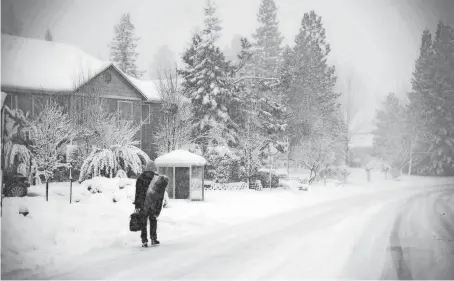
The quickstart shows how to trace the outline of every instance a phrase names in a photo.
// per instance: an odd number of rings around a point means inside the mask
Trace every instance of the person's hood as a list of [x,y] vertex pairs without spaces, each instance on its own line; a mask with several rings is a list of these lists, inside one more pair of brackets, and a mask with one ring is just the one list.
[[155,172],[151,171],[146,171],[141,174],[148,179],[150,179],[150,180],[154,178],[155,174]]
[[157,167],[154,162],[155,161],[149,160],[151,161],[148,161],[144,170],[146,171],[150,171],[157,172]]

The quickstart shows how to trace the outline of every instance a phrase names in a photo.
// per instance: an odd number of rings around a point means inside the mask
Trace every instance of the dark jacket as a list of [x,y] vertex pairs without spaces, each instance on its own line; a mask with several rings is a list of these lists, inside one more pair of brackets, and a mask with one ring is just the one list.
[[169,180],[166,176],[161,175],[154,177],[147,191],[145,200],[143,210],[149,214],[158,217],[162,209],[163,202],[166,188],[168,184]]
[[134,204],[136,209],[142,209],[145,199],[147,190],[155,174],[153,171],[144,171],[137,179],[136,184],[136,188]]

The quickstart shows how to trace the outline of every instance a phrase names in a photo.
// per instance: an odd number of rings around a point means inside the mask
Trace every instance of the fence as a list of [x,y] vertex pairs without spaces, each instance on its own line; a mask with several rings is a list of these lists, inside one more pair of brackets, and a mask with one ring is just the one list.
[[248,189],[248,184],[244,182],[226,183],[221,183],[205,182],[204,184],[205,190],[241,190]]

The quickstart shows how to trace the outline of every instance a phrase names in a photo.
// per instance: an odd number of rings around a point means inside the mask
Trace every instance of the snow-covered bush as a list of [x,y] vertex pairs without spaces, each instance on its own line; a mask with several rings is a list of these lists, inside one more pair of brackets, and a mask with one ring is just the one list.
[[29,138],[27,137],[30,127],[30,123],[28,119],[28,114],[24,114],[22,110],[18,109],[11,110],[6,104],[4,107],[4,122],[2,135],[3,149],[2,153],[4,166],[5,171],[10,171],[14,173],[20,173],[27,177],[31,169],[31,161],[33,156],[29,148]]
[[69,116],[64,112],[63,107],[59,106],[56,101],[50,100],[44,107],[36,119],[31,121],[32,131],[32,136],[31,136],[33,144],[31,146],[33,152],[37,170],[42,171],[46,181],[54,177],[54,171],[60,167],[67,167],[68,165],[62,161],[61,154],[62,156],[64,146],[76,133],[75,129],[71,126],[71,122]]
[[232,149],[224,146],[217,146],[213,147],[208,147],[206,155],[207,161],[209,163],[207,169],[207,177],[216,181],[216,182],[223,183],[231,181],[237,181],[239,177],[239,158]]
[[[251,176],[251,181],[259,180],[264,188],[269,188],[270,186],[270,173],[268,170],[262,169]],[[273,170],[271,173],[271,188],[275,188],[279,186],[279,177]]]
[[132,121],[119,121],[113,113],[106,117],[104,124],[98,128],[98,140],[92,151],[84,161],[82,165],[79,178],[79,183],[89,178],[97,176],[114,177],[120,169],[128,173],[139,174],[143,171],[143,167],[150,159],[146,153],[136,146],[140,143],[135,138],[141,127],[140,125],[134,125]]
[[149,156],[139,148],[133,145],[127,145],[127,146],[107,148],[105,149],[95,148],[82,165],[79,180],[80,183],[85,179],[95,176],[113,177],[117,174],[118,170],[129,171],[133,172],[135,174],[139,174],[143,171],[143,166],[150,160]]
[[330,179],[336,179],[340,180],[345,178],[346,177],[350,174],[346,168],[346,167],[333,166],[329,166],[324,168],[319,172],[319,177],[323,179],[323,178]]

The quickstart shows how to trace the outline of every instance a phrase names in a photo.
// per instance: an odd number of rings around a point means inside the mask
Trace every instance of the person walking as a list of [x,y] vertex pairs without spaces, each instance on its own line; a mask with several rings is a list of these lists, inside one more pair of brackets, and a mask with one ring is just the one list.
[[152,244],[157,241],[156,238],[156,230],[157,222],[155,217],[148,212],[144,212],[144,204],[146,196],[147,191],[151,183],[157,172],[157,168],[154,162],[150,160],[146,165],[143,173],[138,176],[136,183],[136,187],[134,204],[135,206],[135,211],[143,215],[142,222],[141,238],[142,242],[142,247],[148,247],[147,230],[147,220],[151,221],[150,222],[150,239],[152,240]]

